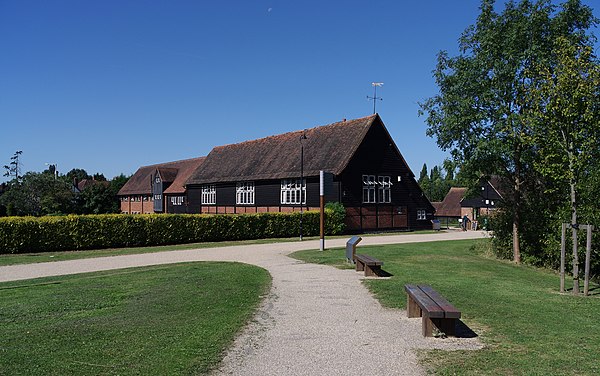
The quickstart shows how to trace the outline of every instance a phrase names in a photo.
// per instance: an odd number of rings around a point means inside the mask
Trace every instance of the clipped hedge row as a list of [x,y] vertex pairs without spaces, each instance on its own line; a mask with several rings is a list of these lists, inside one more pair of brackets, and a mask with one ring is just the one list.
[[[300,213],[269,213],[234,215],[211,215],[169,214],[127,215],[121,214],[99,215],[72,215],[61,217],[12,217],[0,218],[0,254],[111,248],[148,246],[202,242],[240,240],[269,238],[292,237],[299,235]],[[303,234],[307,236],[319,235],[319,212],[309,211],[303,213]],[[326,209],[326,234],[340,234],[343,229],[343,221],[332,209]]]

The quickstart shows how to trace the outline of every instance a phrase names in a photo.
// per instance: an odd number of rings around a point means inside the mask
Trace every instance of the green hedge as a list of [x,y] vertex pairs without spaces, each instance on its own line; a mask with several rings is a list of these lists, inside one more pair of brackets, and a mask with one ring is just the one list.
[[[234,215],[183,215],[170,214],[126,215],[122,214],[66,216],[62,217],[10,217],[0,218],[0,254],[93,249],[165,245],[201,242],[290,237],[299,235],[300,213],[269,213]],[[319,211],[308,211],[303,213],[303,234],[307,236],[315,236],[319,234]],[[343,232],[343,218],[333,209],[327,208],[326,233],[331,236]]]

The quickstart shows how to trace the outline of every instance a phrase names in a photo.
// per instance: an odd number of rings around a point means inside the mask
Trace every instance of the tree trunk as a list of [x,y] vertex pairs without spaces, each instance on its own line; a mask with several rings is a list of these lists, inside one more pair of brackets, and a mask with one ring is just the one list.
[[515,164],[514,189],[514,203],[513,226],[513,261],[519,265],[521,262],[520,241],[519,234],[519,230],[521,225],[520,221],[521,203],[522,198],[521,187],[522,182],[521,178],[520,145],[515,145],[515,151],[514,160]]
[[570,179],[571,207],[571,211],[572,215],[571,218],[573,253],[573,294],[579,294],[579,266],[578,255],[577,214],[576,191],[574,169],[573,162],[573,158],[572,145],[570,145],[570,149],[568,153],[569,159]]
[[521,187],[520,189],[521,181],[518,173],[515,179],[515,204],[513,218],[513,261],[518,264],[522,263],[521,262],[520,242],[519,235],[520,222],[521,200]]

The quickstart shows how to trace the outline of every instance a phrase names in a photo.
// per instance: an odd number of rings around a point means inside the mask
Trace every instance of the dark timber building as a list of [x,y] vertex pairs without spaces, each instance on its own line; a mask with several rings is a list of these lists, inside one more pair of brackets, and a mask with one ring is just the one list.
[[339,201],[345,206],[347,214],[346,223],[349,231],[431,228],[434,209],[418,185],[413,174],[387,130],[379,116],[375,114],[371,116],[231,145],[215,147],[201,164],[190,176],[185,185],[187,195],[186,210],[190,213],[237,213],[282,212],[316,209],[319,205],[319,172],[324,170],[332,180],[328,186],[327,201]]

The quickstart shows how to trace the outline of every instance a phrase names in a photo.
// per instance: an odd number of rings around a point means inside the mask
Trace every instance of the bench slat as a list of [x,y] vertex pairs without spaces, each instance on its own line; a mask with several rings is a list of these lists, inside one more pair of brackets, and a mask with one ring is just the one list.
[[426,312],[429,317],[434,318],[443,318],[445,317],[443,308],[441,307],[423,291],[421,290],[419,286],[411,285],[406,285],[405,288],[406,291],[421,309],[421,310]]
[[357,254],[356,256],[355,254],[355,259],[358,260],[363,263],[367,264],[371,266],[382,266],[383,262],[370,256],[361,254]]
[[424,285],[419,288],[432,299],[440,307],[444,310],[446,318],[461,318],[461,312],[457,309],[436,291],[430,286]]

